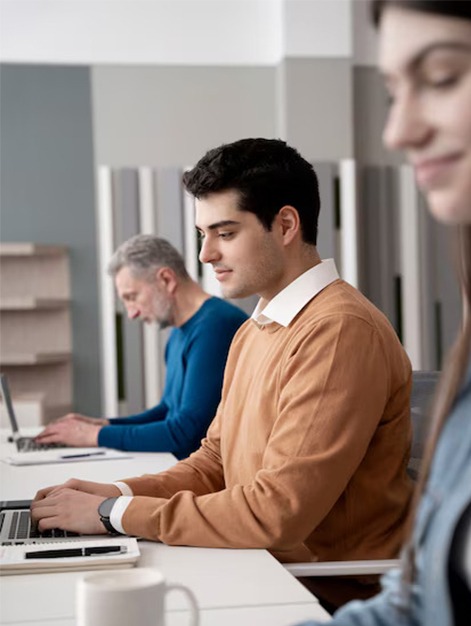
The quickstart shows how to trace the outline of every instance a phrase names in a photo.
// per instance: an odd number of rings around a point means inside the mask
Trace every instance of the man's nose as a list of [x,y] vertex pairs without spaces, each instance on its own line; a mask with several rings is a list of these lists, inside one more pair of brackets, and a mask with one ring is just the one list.
[[140,313],[139,309],[135,306],[131,305],[126,306],[127,311],[128,319],[133,320],[139,317]]
[[199,256],[199,260],[203,263],[212,263],[220,259],[221,256],[215,241],[209,238],[205,238],[202,243]]

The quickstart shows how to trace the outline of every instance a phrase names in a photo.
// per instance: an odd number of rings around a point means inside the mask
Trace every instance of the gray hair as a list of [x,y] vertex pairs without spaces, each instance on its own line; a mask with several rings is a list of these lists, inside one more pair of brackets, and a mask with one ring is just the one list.
[[153,271],[161,267],[168,267],[174,271],[177,276],[185,280],[190,278],[185,266],[184,261],[180,253],[166,240],[153,235],[139,234],[129,239],[120,245],[114,253],[108,265],[108,272],[113,278],[124,267],[129,268],[134,275],[140,277],[149,278]]

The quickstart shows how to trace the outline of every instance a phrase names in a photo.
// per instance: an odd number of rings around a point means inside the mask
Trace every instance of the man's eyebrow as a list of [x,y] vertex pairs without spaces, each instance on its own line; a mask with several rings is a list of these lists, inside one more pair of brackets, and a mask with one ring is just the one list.
[[[221,221],[213,223],[207,227],[207,230],[216,230],[223,227],[239,225],[241,223],[235,220],[221,220]],[[201,232],[203,230],[198,226],[196,224],[196,229]]]

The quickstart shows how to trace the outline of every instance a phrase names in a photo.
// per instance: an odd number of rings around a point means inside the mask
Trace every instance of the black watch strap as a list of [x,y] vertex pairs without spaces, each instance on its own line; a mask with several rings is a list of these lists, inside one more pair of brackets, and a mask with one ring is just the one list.
[[110,521],[110,517],[111,511],[118,497],[111,497],[113,498],[108,498],[101,503],[98,508],[98,512],[102,523],[107,531],[112,534],[119,534],[117,530],[113,527]]

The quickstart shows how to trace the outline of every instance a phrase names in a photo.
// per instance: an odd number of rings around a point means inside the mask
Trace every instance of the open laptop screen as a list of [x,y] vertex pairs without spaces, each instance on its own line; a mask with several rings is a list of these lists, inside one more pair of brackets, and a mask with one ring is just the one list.
[[1,394],[3,399],[10,423],[14,441],[18,438],[19,434],[19,429],[13,407],[7,378],[5,374],[0,374],[0,386]]

